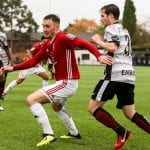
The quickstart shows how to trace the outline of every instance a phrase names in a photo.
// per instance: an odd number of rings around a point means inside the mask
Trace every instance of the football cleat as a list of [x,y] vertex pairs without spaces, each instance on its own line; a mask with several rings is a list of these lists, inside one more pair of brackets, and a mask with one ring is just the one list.
[[131,131],[127,130],[124,131],[126,132],[122,135],[118,135],[117,141],[114,146],[114,150],[118,150],[122,148],[127,140],[127,139],[131,137],[132,135]]
[[46,135],[42,140],[42,141],[37,144],[37,147],[40,147],[45,146],[52,142],[56,141],[57,139],[58,138],[54,137],[54,135]]
[[4,109],[1,105],[0,107],[0,111],[4,111]]
[[71,135],[69,132],[67,135],[63,135],[59,137],[63,139],[68,139],[72,138],[81,139],[81,135],[79,133],[76,135]]

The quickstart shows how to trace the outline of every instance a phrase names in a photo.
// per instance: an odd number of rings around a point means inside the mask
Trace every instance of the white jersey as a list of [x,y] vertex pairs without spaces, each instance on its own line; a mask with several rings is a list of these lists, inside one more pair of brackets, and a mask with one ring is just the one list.
[[115,81],[127,83],[134,84],[135,80],[135,72],[133,68],[132,61],[132,54],[131,41],[130,36],[127,30],[119,23],[115,23],[115,24],[108,26],[106,28],[104,36],[104,40],[108,42],[115,42],[118,46],[118,48],[114,53],[108,52],[109,55],[113,56],[113,62],[112,66],[108,66],[107,64],[105,72],[106,73],[105,76],[106,79],[110,79],[111,81]]
[[3,65],[4,66],[8,65],[9,62],[8,59],[6,52],[3,48],[0,47],[0,60],[2,61]]
[[7,37],[5,33],[1,32],[0,33],[0,42],[1,40],[4,44],[4,46],[8,46]]

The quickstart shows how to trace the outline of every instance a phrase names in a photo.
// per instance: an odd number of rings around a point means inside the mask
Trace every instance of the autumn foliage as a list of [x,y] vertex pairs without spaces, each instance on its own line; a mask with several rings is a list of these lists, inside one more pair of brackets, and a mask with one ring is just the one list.
[[93,20],[91,20],[83,18],[81,19],[75,19],[73,24],[69,24],[69,26],[64,30],[71,33],[94,33],[97,29],[97,23]]

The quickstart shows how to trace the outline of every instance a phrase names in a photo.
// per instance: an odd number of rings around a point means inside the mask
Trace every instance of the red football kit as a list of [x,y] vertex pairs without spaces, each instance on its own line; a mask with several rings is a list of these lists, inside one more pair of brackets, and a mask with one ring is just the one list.
[[37,46],[36,49],[39,49],[37,53],[34,56],[34,57],[26,61],[16,65],[14,65],[14,70],[20,70],[29,68],[34,66],[43,60],[50,58],[54,66],[55,70],[55,77],[56,81],[60,80],[71,79],[78,79],[81,77],[80,76],[77,64],[74,50],[76,47],[81,48],[87,49],[88,50],[97,58],[101,55],[95,45],[85,40],[75,36],[74,35],[63,32],[59,31],[61,32],[58,32],[54,39],[52,41],[48,40],[46,40],[40,45],[42,46]]

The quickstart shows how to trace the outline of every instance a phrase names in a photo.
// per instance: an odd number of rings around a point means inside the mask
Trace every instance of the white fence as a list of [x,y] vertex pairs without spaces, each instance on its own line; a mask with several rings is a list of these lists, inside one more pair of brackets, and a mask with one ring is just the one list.
[[[75,49],[76,59],[78,63],[78,64],[85,65],[99,65],[99,61],[98,63],[97,60],[95,56],[87,50],[76,50]],[[104,53],[104,50],[100,50],[99,49],[100,53]]]

